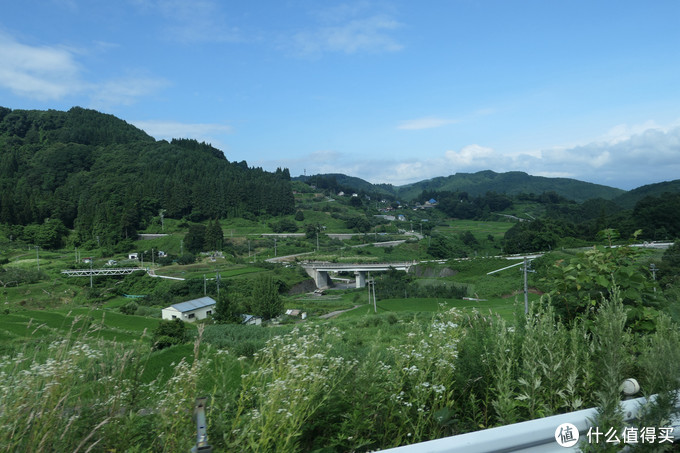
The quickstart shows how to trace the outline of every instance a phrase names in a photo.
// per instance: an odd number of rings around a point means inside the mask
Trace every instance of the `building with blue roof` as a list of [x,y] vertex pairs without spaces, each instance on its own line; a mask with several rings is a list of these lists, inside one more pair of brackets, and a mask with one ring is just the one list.
[[166,308],[162,309],[162,319],[168,320],[179,319],[183,321],[193,321],[207,318],[210,314],[214,313],[216,301],[210,297],[206,296],[201,298],[179,303]]

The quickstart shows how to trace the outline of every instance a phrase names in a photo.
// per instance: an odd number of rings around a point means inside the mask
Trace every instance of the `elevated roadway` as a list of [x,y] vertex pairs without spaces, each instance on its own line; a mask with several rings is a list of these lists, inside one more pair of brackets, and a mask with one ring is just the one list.
[[414,261],[409,262],[373,263],[343,263],[321,262],[306,262],[301,264],[310,277],[314,279],[316,285],[319,289],[331,287],[331,281],[328,272],[353,272],[356,276],[356,287],[359,288],[365,287],[368,272],[374,272],[385,271],[392,269],[408,272],[413,265],[418,264]]

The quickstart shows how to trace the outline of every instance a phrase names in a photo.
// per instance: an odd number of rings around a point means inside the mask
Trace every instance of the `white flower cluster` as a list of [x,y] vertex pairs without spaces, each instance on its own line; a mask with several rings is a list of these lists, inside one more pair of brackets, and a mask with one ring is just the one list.
[[242,375],[241,408],[243,416],[236,420],[232,432],[238,439],[259,438],[258,442],[269,442],[281,449],[287,448],[277,442],[284,442],[279,435],[269,431],[274,429],[291,433],[299,431],[303,424],[330,395],[335,385],[357,364],[357,360],[348,360],[333,353],[333,341],[343,335],[337,327],[317,326],[297,327],[288,334],[272,338],[255,356],[256,366],[249,373]]

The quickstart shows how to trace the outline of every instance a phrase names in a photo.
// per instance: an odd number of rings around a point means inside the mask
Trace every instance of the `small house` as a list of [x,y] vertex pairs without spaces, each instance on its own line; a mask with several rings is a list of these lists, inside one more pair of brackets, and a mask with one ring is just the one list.
[[133,260],[139,260],[138,253],[134,252],[136,253],[131,253],[128,255],[128,259]]
[[193,321],[207,318],[207,317],[213,313],[215,309],[216,301],[210,297],[204,297],[192,300],[172,305],[172,306],[162,309],[162,318],[168,320],[179,319],[183,321]]

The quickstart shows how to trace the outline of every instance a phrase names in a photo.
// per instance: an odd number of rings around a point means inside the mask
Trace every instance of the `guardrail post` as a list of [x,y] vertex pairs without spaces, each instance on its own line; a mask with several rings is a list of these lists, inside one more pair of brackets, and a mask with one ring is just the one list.
[[206,425],[205,406],[207,399],[206,397],[196,398],[194,416],[197,426],[197,441],[195,446],[191,450],[192,453],[212,453],[212,448],[208,443],[208,439]]

